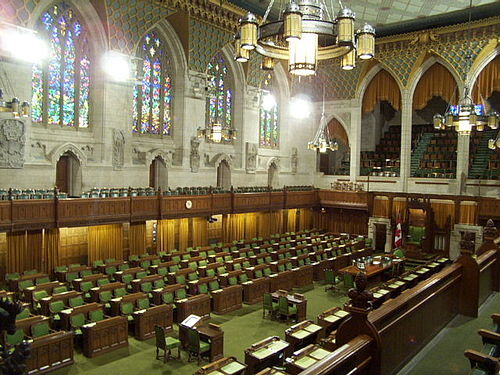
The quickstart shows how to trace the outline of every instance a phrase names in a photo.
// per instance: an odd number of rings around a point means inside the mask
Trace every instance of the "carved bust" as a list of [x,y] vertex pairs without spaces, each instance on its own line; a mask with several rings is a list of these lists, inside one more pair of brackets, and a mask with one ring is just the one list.
[[366,310],[370,310],[372,308],[373,294],[369,291],[365,291],[367,284],[367,279],[366,274],[362,272],[358,272],[355,278],[355,288],[350,289],[347,294],[350,299],[350,306]]

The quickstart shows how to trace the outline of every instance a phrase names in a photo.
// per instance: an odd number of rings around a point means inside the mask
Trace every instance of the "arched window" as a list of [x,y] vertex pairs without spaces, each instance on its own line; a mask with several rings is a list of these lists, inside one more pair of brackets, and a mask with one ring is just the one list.
[[[220,124],[223,129],[233,129],[232,121],[233,103],[234,99],[233,80],[229,69],[226,64],[223,54],[219,52],[214,55],[207,67],[208,86],[209,94],[207,98],[206,117],[206,121],[208,126],[212,124]],[[231,143],[232,139],[223,135],[222,142]]]
[[34,64],[32,75],[32,118],[34,122],[55,125],[85,128],[89,127],[89,99],[91,58],[87,32],[73,10],[66,3],[62,2],[53,6],[43,13],[40,19],[38,28],[41,35],[45,35],[49,46],[49,58],[44,64]]
[[270,148],[279,148],[279,106],[276,93],[273,89],[273,74],[269,72],[264,79],[261,86],[262,94],[262,98],[260,108],[260,146]]
[[140,49],[140,55],[143,60],[142,65],[139,69],[143,76],[142,83],[134,88],[133,129],[133,133],[146,134],[172,135],[172,119],[173,95],[171,69],[171,65],[169,57],[166,50],[166,44],[162,40],[158,32],[152,31],[145,35],[142,41]]

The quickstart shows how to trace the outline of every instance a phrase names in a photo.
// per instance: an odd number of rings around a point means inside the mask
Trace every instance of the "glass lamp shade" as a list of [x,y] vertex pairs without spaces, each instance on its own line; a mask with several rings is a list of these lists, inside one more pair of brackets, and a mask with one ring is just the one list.
[[443,121],[443,117],[441,115],[437,114],[433,116],[433,124],[435,129],[441,129],[441,128]]
[[253,50],[257,43],[258,25],[256,17],[252,13],[248,13],[240,22],[241,27],[240,28],[241,44],[241,48],[248,50]]
[[291,2],[285,11],[283,19],[284,23],[284,30],[283,35],[286,41],[289,41],[293,39],[300,39],[302,36],[302,17],[299,6],[295,3]]
[[291,39],[289,42],[289,72],[292,74],[302,76],[307,76],[314,75],[316,70],[317,64],[318,35],[313,33],[303,33],[301,39]]
[[472,129],[472,124],[470,121],[468,116],[459,117],[459,118],[457,131],[460,133],[465,135],[470,134],[470,133]]
[[374,56],[375,52],[375,30],[371,25],[365,24],[363,28],[358,31],[358,47],[357,45],[358,57],[361,59],[370,59]]
[[337,39],[339,45],[344,45],[352,43],[354,40],[354,25],[355,15],[353,11],[347,8],[343,8],[339,13],[337,19],[338,35]]
[[498,128],[499,116],[496,112],[494,112],[490,114],[488,118],[488,126],[492,129],[496,129]]
[[250,57],[250,50],[241,48],[241,40],[242,39],[239,38],[235,39],[235,60],[242,63],[248,62],[248,61]]
[[222,140],[222,125],[220,124],[212,124],[211,128],[211,132],[210,137],[212,141],[216,143],[220,143]]
[[262,70],[266,70],[269,71],[274,69],[275,64],[274,59],[266,56],[262,59],[261,68]]
[[342,56],[341,62],[341,66],[343,70],[351,70],[355,68],[355,57],[356,53],[354,49],[348,53]]
[[496,146],[496,142],[495,139],[490,139],[488,142],[488,148],[492,150],[495,150]]

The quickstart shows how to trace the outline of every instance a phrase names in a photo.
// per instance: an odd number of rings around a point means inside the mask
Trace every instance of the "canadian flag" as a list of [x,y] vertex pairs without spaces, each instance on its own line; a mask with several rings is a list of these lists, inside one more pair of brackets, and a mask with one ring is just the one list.
[[395,230],[395,235],[394,244],[395,248],[398,248],[402,246],[402,232],[401,221],[399,217],[397,219],[397,224]]

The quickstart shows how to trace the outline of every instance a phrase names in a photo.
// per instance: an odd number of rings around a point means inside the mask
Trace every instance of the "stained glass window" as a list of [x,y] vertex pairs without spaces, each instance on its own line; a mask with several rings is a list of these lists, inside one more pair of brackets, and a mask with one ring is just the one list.
[[140,55],[143,59],[139,68],[142,73],[142,84],[135,87],[134,92],[133,124],[132,133],[145,134],[171,135],[172,129],[172,104],[173,100],[172,81],[170,70],[171,65],[164,43],[156,31],[153,31],[144,36],[141,45]]
[[[264,79],[261,86],[262,92],[262,99],[260,109],[260,124],[259,129],[260,137],[260,146],[270,148],[279,148],[279,106],[276,93],[273,89],[273,74],[269,72]],[[274,98],[274,100],[266,100],[266,96]]]
[[61,2],[43,13],[39,21],[40,34],[45,36],[48,41],[49,49],[49,58],[44,64],[34,64],[32,74],[32,118],[34,122],[73,127],[87,128],[89,124],[89,95],[91,74],[90,73],[91,65],[90,50],[86,31],[71,8],[66,3]]
[[[232,121],[234,93],[232,76],[229,69],[226,64],[223,54],[219,52],[214,55],[207,67],[208,87],[208,93],[206,112],[206,117],[207,125],[216,123],[221,124],[223,129],[233,129]],[[232,138],[226,138],[223,134],[222,143],[232,143]],[[210,143],[210,138],[206,140]]]

